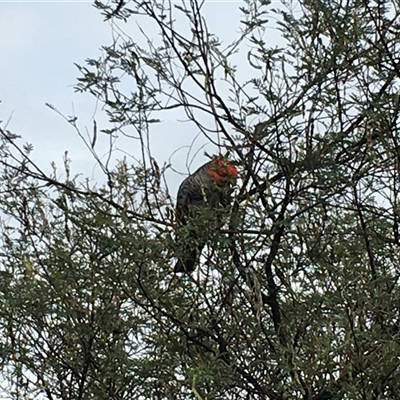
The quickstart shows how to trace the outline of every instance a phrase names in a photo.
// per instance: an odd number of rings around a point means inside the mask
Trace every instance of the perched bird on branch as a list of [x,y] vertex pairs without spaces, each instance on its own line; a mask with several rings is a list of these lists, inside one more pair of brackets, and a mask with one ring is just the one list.
[[192,272],[198,263],[201,252],[207,241],[208,237],[207,233],[210,227],[218,227],[221,223],[222,213],[220,212],[230,206],[232,187],[236,180],[238,173],[236,166],[226,158],[220,155],[214,158],[202,166],[184,180],[181,184],[178,191],[176,209],[176,219],[180,226],[177,234],[176,241],[178,245],[178,260],[174,268],[175,272]]

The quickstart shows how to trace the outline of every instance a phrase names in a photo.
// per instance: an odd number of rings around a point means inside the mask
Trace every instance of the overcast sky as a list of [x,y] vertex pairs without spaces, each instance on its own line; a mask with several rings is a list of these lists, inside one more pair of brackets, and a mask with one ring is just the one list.
[[[101,55],[100,46],[112,44],[111,26],[93,6],[92,2],[54,1],[0,1],[0,52],[1,56],[0,69],[0,118],[3,122],[10,121],[7,128],[17,134],[23,135],[24,141],[33,143],[35,150],[33,158],[41,164],[49,166],[53,160],[60,164],[62,154],[67,150],[73,162],[73,171],[89,175],[93,173],[94,161],[71,126],[53,111],[46,107],[44,103],[51,103],[65,114],[72,115],[74,110],[79,119],[79,126],[91,129],[93,116],[101,124],[104,117],[91,96],[87,94],[74,93],[74,86],[79,73],[74,63],[83,65],[86,58],[97,58]],[[153,151],[160,163],[168,161],[174,150],[183,144],[189,144],[196,132],[192,131],[188,135],[184,124],[177,122],[175,115],[165,116],[160,125],[151,130]],[[226,44],[238,35],[241,1],[215,1],[209,0],[204,8],[209,29],[215,32]],[[183,171],[186,154],[184,150],[173,157],[171,161],[178,163],[177,168]],[[206,160],[200,151],[192,169]],[[136,25],[132,18],[123,30]],[[212,153],[214,148],[209,146],[205,149]]]
[[110,30],[108,25],[102,22],[102,18],[98,11],[89,2],[24,2],[10,1],[0,3],[0,50],[1,54],[0,71],[0,120],[6,122],[11,118],[8,127],[12,132],[22,135],[25,141],[33,143],[35,148],[34,158],[42,164],[49,165],[52,160],[59,162],[62,153],[68,149],[77,169],[94,164],[84,149],[79,139],[70,126],[51,110],[45,106],[46,102],[54,105],[67,114],[72,114],[72,105],[84,123],[89,126],[94,110],[94,102],[89,96],[74,93],[73,87],[79,74],[73,62],[83,64],[86,58],[99,56],[99,46],[110,42]]

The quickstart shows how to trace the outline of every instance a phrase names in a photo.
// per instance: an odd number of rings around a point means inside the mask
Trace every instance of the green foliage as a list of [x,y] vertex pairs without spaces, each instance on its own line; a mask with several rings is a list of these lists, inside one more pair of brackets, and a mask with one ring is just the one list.
[[[228,45],[208,30],[201,2],[166,3],[162,1],[95,2],[106,17],[132,22],[142,16],[152,23],[151,33],[141,30],[146,44],[120,35],[111,46],[103,48],[105,59],[86,61],[76,89],[92,94],[101,101],[114,127],[96,132],[86,143],[105,174],[105,187],[91,186],[70,176],[69,160],[65,158],[66,181],[44,173],[31,161],[32,146],[20,146],[16,135],[1,129],[0,164],[3,172],[0,195],[1,223],[0,342],[2,371],[12,398],[92,399],[397,399],[400,392],[399,213],[399,11],[396,2],[336,1],[269,2],[243,1],[241,31]],[[179,252],[174,241],[173,202],[165,184],[167,165],[160,168],[152,155],[149,137],[151,124],[159,121],[159,113],[180,109],[208,140],[216,130],[240,170],[240,179],[226,224],[221,230],[212,228],[212,215],[199,218],[198,227],[212,235],[199,267],[192,275],[173,275],[171,258]],[[97,136],[107,135],[116,141],[116,133],[135,128],[143,159],[130,165],[121,159],[113,169],[96,154]],[[282,45],[271,45],[270,29],[279,32]],[[77,129],[76,120],[65,119]]]

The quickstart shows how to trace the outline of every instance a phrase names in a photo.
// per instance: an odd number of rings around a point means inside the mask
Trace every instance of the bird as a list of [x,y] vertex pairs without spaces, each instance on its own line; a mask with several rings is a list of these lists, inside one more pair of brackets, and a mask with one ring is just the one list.
[[208,239],[208,231],[213,228],[221,224],[222,217],[221,212],[230,206],[232,189],[238,175],[238,171],[235,165],[224,156],[218,155],[200,167],[192,174],[182,181],[178,190],[175,214],[179,228],[175,239],[178,246],[178,259],[173,270],[177,273],[189,273],[193,271],[198,263],[201,252]]

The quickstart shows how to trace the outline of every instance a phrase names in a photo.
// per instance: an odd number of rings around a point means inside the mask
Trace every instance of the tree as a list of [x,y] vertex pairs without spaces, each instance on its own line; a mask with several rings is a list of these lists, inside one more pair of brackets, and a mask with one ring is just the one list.
[[[91,93],[102,102],[113,128],[94,132],[87,144],[105,173],[105,186],[93,186],[69,175],[69,160],[65,160],[66,179],[44,173],[32,162],[30,146],[21,146],[16,135],[1,129],[2,188],[0,198],[2,214],[1,323],[2,368],[12,398],[85,399],[397,399],[400,392],[398,175],[399,171],[399,12],[398,3],[362,0],[281,2],[245,1],[241,7],[241,32],[230,44],[222,43],[208,29],[202,2],[118,1],[95,3],[108,19],[131,22],[136,18],[150,20],[157,39],[147,37],[147,48],[122,33],[111,46],[104,46],[104,57],[81,66],[78,90]],[[204,137],[224,148],[238,164],[242,175],[225,228],[215,231],[196,275],[177,276],[171,273],[174,244],[173,202],[164,182],[166,166],[160,167],[152,157],[148,136],[158,120],[172,110],[182,110]],[[107,135],[114,140],[135,130],[141,143],[142,159],[132,164],[123,159],[113,169],[96,154],[97,135]],[[269,46],[269,27],[275,26],[285,45]]]

